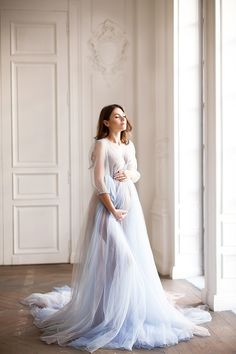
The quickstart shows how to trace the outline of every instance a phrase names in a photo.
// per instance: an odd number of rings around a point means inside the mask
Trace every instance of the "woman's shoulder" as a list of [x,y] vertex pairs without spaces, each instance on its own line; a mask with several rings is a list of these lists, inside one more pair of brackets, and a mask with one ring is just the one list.
[[107,140],[106,138],[102,138],[100,139],[95,139],[95,144],[104,144],[108,141]]
[[128,147],[133,150],[135,150],[135,146],[132,140],[129,139],[129,143],[127,144],[127,148]]
[[93,165],[96,158],[98,156],[105,153],[106,150],[105,145],[104,139],[93,139],[90,149],[89,154],[91,160]]
[[107,139],[105,138],[97,139],[95,138],[93,142],[93,144],[95,147],[98,146],[105,146],[106,142]]
[[132,140],[130,138],[128,144],[128,145],[133,146],[134,146],[134,144]]
[[98,151],[105,151],[106,149],[107,144],[106,143],[106,139],[104,138],[100,139],[94,139],[93,144],[95,150]]

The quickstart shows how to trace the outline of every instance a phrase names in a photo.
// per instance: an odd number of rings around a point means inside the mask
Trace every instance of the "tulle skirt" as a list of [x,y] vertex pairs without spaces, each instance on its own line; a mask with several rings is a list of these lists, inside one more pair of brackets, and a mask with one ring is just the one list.
[[74,263],[71,287],[55,288],[52,292],[44,294],[35,293],[24,299],[23,303],[29,305],[36,324],[43,332],[41,339],[47,343],[56,343],[84,349],[91,352],[99,348],[118,348],[130,350],[134,348],[144,348],[148,349],[176,344],[181,341],[189,340],[194,334],[209,335],[208,331],[196,325],[210,320],[209,312],[191,309],[186,316],[169,302],[163,289],[156,269],[148,237],[142,210],[135,185],[132,181],[120,182],[114,180],[110,176],[106,176],[106,184],[115,207],[128,210],[128,214],[124,220],[118,221],[109,213],[96,195],[92,197],[84,226],[79,236],[76,264]]

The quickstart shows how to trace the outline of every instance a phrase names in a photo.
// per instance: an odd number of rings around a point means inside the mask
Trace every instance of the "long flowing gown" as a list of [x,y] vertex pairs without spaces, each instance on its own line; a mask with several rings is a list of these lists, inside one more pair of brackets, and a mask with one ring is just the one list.
[[[209,335],[207,329],[196,325],[210,320],[209,312],[202,311],[188,311],[188,318],[168,300],[162,286],[155,265],[148,237],[142,210],[135,185],[140,177],[137,167],[134,143],[117,145],[105,138],[95,142],[91,151],[93,192],[84,226],[79,236],[76,264],[74,264],[71,287],[54,288],[52,292],[44,294],[34,293],[21,302],[31,307],[31,312],[34,317],[34,322],[43,332],[41,339],[47,343],[56,343],[83,349],[92,352],[100,348],[120,348],[130,350],[134,348],[152,348],[173,345],[181,341],[189,340],[194,334],[201,335]],[[128,210],[128,215],[121,221],[117,221],[98,198],[100,193],[109,193],[112,201],[116,208]],[[121,182],[114,179],[114,173],[122,169],[129,170],[131,176],[128,180]]]

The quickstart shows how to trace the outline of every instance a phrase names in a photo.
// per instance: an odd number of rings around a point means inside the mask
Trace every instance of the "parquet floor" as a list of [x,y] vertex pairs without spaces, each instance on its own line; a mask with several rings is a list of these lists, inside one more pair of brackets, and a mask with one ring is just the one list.
[[[53,286],[60,286],[66,284],[70,284],[71,271],[72,269],[71,265],[66,264],[62,265],[45,265],[23,266],[0,266],[0,354],[55,354],[60,353],[67,354],[78,353],[81,351],[65,347],[60,347],[56,345],[47,345],[39,340],[40,332],[32,323],[32,319],[28,309],[19,303],[19,300],[33,292],[43,292],[50,291]],[[156,349],[150,351],[140,350],[134,350],[133,354],[142,354],[146,353],[155,354],[236,354],[236,315],[229,311],[212,313],[213,318],[212,322],[206,325],[211,333],[211,337],[203,338],[199,337],[195,337],[188,342],[184,342],[172,347]],[[200,294],[198,290],[185,280],[176,280],[162,279],[163,286],[168,291],[173,291],[183,293],[187,293],[185,297],[180,299],[180,304],[191,305],[196,305],[200,303]],[[95,354],[124,354],[125,350],[98,350]]]

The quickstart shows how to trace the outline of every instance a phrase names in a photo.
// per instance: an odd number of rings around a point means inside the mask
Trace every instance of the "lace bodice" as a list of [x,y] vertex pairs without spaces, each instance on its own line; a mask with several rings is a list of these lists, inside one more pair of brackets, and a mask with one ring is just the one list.
[[116,172],[120,170],[127,170],[132,171],[130,179],[135,183],[139,180],[140,174],[137,170],[137,162],[135,154],[135,148],[133,142],[129,140],[129,144],[124,144],[118,145],[112,142],[108,138],[105,138],[95,141],[94,145],[92,149],[91,159],[92,163],[92,182],[94,187],[97,194],[108,193],[108,191],[105,182],[105,176],[108,175],[113,177]]

